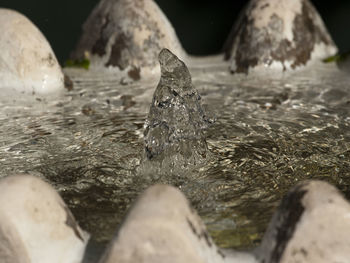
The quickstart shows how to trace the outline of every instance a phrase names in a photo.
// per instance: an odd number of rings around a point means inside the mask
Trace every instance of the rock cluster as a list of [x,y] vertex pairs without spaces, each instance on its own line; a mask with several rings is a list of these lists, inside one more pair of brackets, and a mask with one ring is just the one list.
[[[337,49],[317,11],[309,0],[251,0],[241,14],[233,28],[225,47],[225,58],[230,61],[230,70],[235,73],[247,73],[251,71],[262,69],[275,69],[282,71],[300,68],[313,62],[336,53]],[[100,70],[110,70],[114,72],[124,72],[132,80],[137,80],[150,73],[160,72],[157,62],[158,54],[163,48],[167,48],[182,59],[191,60],[183,49],[169,21],[153,0],[101,0],[91,14],[84,25],[81,38],[71,56],[74,61],[88,59],[90,68]],[[50,94],[55,91],[61,91],[66,82],[56,58],[48,42],[38,29],[24,16],[14,11],[6,9],[0,9],[0,27],[2,34],[0,42],[0,88],[10,94]]]
[[[119,262],[123,263],[140,262],[150,263],[165,262],[180,263],[185,262],[206,263],[254,263],[261,262],[280,263],[289,262],[312,263],[347,262],[350,256],[350,245],[348,238],[350,231],[350,223],[348,219],[350,212],[350,205],[335,187],[320,181],[306,181],[296,185],[284,198],[272,219],[260,247],[252,252],[239,252],[219,249],[213,242],[202,221],[181,192],[174,187],[163,185],[155,185],[146,190],[133,205],[120,228],[99,261],[101,263]],[[46,183],[37,178],[27,175],[18,175],[0,179],[0,257],[4,263],[22,262],[29,263],[54,262],[77,263],[82,261],[88,236],[78,225],[71,213],[57,193]]]

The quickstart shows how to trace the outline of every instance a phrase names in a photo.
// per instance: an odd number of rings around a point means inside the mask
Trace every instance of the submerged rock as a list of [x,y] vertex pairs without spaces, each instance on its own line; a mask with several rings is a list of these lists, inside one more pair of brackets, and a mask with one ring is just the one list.
[[0,29],[1,33],[0,44],[0,89],[3,97],[8,98],[7,94],[17,93],[30,94],[47,94],[57,91],[64,90],[64,79],[63,74],[55,56],[49,44],[43,35],[33,23],[21,14],[16,11],[0,8]]
[[87,241],[88,235],[81,230],[70,211],[61,198],[51,186],[39,179],[28,175],[18,175],[4,178],[0,180],[0,258],[2,263],[63,263],[80,263],[82,259]]
[[234,261],[227,261],[226,255],[216,247],[206,230],[205,226],[197,214],[190,206],[183,194],[175,188],[163,185],[156,185],[146,190],[132,208],[119,231],[107,250],[100,263],[110,263],[114,262],[125,263],[141,262],[146,263],[161,263],[165,262],[174,263],[181,263],[185,262],[198,263],[213,262],[211,263],[228,262],[236,262]]
[[231,71],[235,73],[247,73],[253,69],[260,68],[273,68],[283,71],[300,67],[305,65],[312,61],[319,59],[320,60],[336,53],[337,49],[330,36],[321,18],[312,4],[309,0],[251,0],[241,14],[238,20],[234,26],[225,47],[225,53],[226,59],[231,61]]
[[336,188],[324,182],[318,181],[310,181],[301,183],[293,188],[285,197],[273,218],[265,235],[261,246],[258,251],[259,258],[259,262],[282,263],[286,262],[291,263],[318,263],[341,262],[348,262],[350,257],[350,244],[349,240],[350,228],[350,205],[339,192]]
[[161,68],[161,76],[160,81],[155,91],[147,120],[145,124],[144,138],[145,142],[145,150],[148,160],[156,160],[162,162],[166,159],[174,166],[185,166],[199,163],[206,159],[208,153],[207,146],[203,131],[207,126],[209,122],[201,104],[201,98],[192,83],[191,76],[186,65],[167,49],[163,49],[159,55],[159,60]]
[[157,57],[162,48],[169,48],[181,56],[186,56],[172,26],[165,16],[153,0],[101,0],[89,17],[83,27],[83,33],[74,52],[72,54],[72,59],[81,59],[89,57],[91,61],[91,68],[101,68],[110,67],[128,71],[131,78],[135,75],[132,72],[157,69]]

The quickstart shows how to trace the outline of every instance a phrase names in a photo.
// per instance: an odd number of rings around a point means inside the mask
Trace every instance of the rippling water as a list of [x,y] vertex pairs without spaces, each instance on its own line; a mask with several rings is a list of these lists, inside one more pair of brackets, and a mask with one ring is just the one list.
[[212,157],[208,163],[196,168],[154,177],[144,176],[138,168],[143,157],[143,126],[158,78],[128,84],[118,76],[73,69],[65,70],[74,82],[74,89],[57,97],[36,100],[33,104],[20,98],[15,101],[2,99],[0,117],[0,175],[4,176],[15,173],[31,173],[46,179],[59,191],[84,229],[91,233],[94,240],[102,246],[110,239],[121,222],[126,210],[142,190],[157,182],[173,184],[183,191],[204,220],[216,243],[222,247],[251,248],[259,244],[268,222],[278,202],[288,189],[298,181],[311,178],[325,180],[334,184],[349,198],[350,194],[350,73],[337,70],[334,65],[318,65],[306,70],[283,75],[257,75],[253,76],[233,75],[227,72],[227,65],[209,64],[204,59],[197,61],[191,69],[194,84],[200,93],[207,112],[217,119],[206,132],[207,141]]

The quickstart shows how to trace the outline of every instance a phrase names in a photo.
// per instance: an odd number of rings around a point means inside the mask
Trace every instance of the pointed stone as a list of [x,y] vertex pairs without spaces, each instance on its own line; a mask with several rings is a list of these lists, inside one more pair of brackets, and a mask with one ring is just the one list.
[[197,263],[203,263],[208,262],[217,263],[224,262],[225,256],[214,244],[201,220],[180,191],[173,187],[162,185],[157,185],[151,187],[144,192],[132,208],[126,218],[122,226],[103,257],[100,263],[132,263],[136,262],[151,263],[182,263],[186,262]]
[[205,113],[201,104],[201,98],[191,81],[191,76],[186,65],[167,49],[163,49],[159,55],[159,60],[161,68],[161,76],[160,81],[155,91],[147,120],[146,119],[144,136],[145,140],[145,150],[148,159],[162,161],[166,158],[173,160],[177,166],[184,166],[198,163],[205,159],[207,155],[207,146],[203,131],[207,127],[208,123]]
[[73,59],[81,59],[87,56],[91,58],[91,67],[100,69],[106,67],[116,68],[130,72],[137,70],[141,70],[141,74],[146,70],[151,70],[158,69],[157,57],[162,48],[169,48],[184,58],[185,54],[171,24],[153,0],[101,0],[89,17],[83,27],[83,33],[77,46],[72,55]]
[[52,187],[38,178],[27,175],[17,175],[0,179],[0,261],[3,263],[63,263],[80,263],[83,257],[84,252],[88,237],[86,233],[81,230],[70,211],[61,198]]
[[43,35],[35,25],[23,15],[15,11],[7,9],[0,8],[0,30],[1,34],[0,43],[0,89],[3,98],[8,98],[7,94],[12,96],[20,94],[32,94],[41,95],[64,90],[64,79],[63,74],[55,56],[49,44]]
[[317,11],[309,0],[251,0],[241,14],[238,20],[234,26],[225,47],[225,53],[226,59],[231,61],[231,66],[230,68],[233,73],[247,73],[255,69],[267,68],[282,71],[299,68],[306,65],[310,62],[320,60],[336,53],[337,49]]
[[349,239],[350,231],[350,205],[339,192],[336,188],[325,182],[317,181],[307,181],[299,184],[292,189],[284,198],[272,219],[258,251],[258,255],[259,262],[280,263],[318,263],[341,262],[348,262],[350,257],[350,243]]

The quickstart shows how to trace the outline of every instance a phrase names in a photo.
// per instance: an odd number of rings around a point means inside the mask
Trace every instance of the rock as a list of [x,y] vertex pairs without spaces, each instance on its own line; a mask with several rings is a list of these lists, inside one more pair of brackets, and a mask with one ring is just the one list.
[[63,90],[64,86],[64,79],[63,74],[55,56],[49,44],[43,35],[33,23],[21,14],[16,11],[0,8],[0,30],[1,34],[0,43],[0,89],[3,97],[7,98],[6,94],[16,94],[20,93],[27,94],[36,94],[41,95]]
[[309,0],[251,0],[243,11],[234,26],[225,47],[225,55],[226,59],[231,61],[231,66],[230,68],[233,73],[247,73],[254,69],[264,68],[282,71],[299,68],[306,65],[310,62],[320,60],[336,53],[337,49],[330,36],[321,18],[312,4]]
[[185,57],[185,53],[170,23],[162,12],[153,0],[101,0],[95,8],[83,26],[83,32],[75,50],[72,54],[72,59],[82,59],[88,57],[91,61],[91,68],[98,69],[108,67],[127,71],[130,77],[136,76],[138,80],[140,72],[158,70],[157,57],[162,48],[168,48],[182,57]]
[[0,258],[2,263],[12,263],[16,262],[25,263],[76,263],[81,262],[87,241],[88,235],[81,230],[70,211],[61,198],[52,187],[38,178],[27,175],[16,175],[0,179]]
[[317,263],[348,262],[350,257],[350,244],[349,240],[350,226],[350,205],[339,192],[336,188],[324,182],[318,181],[307,181],[297,185],[286,195],[277,211],[273,217],[260,247],[257,251],[259,262],[280,263]]
[[201,162],[206,159],[208,153],[207,146],[203,131],[207,127],[209,123],[201,103],[201,97],[193,85],[191,80],[191,76],[185,64],[167,49],[163,49],[159,55],[159,60],[161,68],[161,76],[160,81],[154,93],[148,117],[145,123],[145,128],[144,135],[146,156],[150,160],[156,160],[163,162],[165,158],[170,159],[175,166],[185,166],[189,164],[196,164]]
[[206,262],[224,262],[225,256],[215,245],[207,232],[205,227],[201,220],[180,191],[173,187],[162,185],[157,185],[151,187],[145,191],[131,209],[124,222],[105,254],[99,263],[132,263],[136,262],[151,263],[178,263],[189,262],[193,263]]

